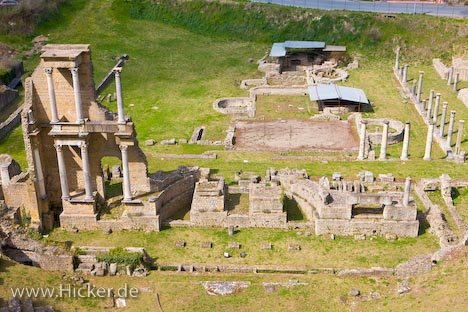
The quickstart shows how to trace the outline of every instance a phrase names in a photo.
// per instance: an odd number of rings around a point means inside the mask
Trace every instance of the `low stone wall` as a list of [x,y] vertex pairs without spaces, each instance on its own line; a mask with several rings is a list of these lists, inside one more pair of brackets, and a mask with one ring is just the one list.
[[236,127],[234,126],[230,126],[227,131],[227,134],[224,142],[226,151],[227,150],[231,150],[234,149],[235,139],[235,135]]
[[448,69],[441,61],[441,60],[437,58],[438,59],[433,59],[432,64],[433,62],[433,66],[436,71],[442,79],[447,79]]
[[465,60],[461,58],[457,58],[453,57],[452,60],[453,68],[454,66],[454,71],[459,74],[459,79],[464,81],[468,81],[468,60]]
[[182,209],[190,207],[191,202],[192,200],[195,183],[193,176],[190,176],[178,181],[167,188],[155,197],[153,199],[156,207],[156,211],[159,216],[160,223],[161,222],[168,219],[178,211]]
[[464,89],[459,90],[457,98],[461,100],[468,109],[468,88],[464,88]]
[[249,88],[261,86],[266,84],[266,79],[264,78],[260,78],[262,79],[246,79],[241,81],[240,88],[243,89],[249,89]]
[[379,219],[380,220],[369,220],[353,219],[349,220],[335,219],[316,219],[315,226],[316,235],[331,234],[347,236],[361,234],[372,236],[384,236],[387,234],[397,235],[399,237],[417,237],[419,228],[419,221],[391,221]]
[[307,87],[297,86],[260,86],[262,87],[257,87],[250,90],[250,92],[251,96],[266,95],[275,95],[296,96],[300,96],[298,95],[307,96],[308,92]]
[[177,159],[202,159],[213,160],[217,159],[217,154],[214,152],[205,152],[201,154],[156,154],[155,156],[158,158]]
[[0,140],[1,140],[7,136],[9,132],[19,124],[20,124],[21,120],[21,114],[23,107],[24,106],[21,106],[10,115],[5,121],[0,124]]
[[[388,119],[389,123],[389,128],[394,130],[394,132],[389,131],[387,144],[391,145],[396,144],[403,141],[404,133],[404,124],[400,121]],[[376,145],[380,145],[382,138],[382,132],[369,132],[368,135],[371,144]],[[368,122],[368,126],[373,125],[383,126],[384,119],[366,119]]]

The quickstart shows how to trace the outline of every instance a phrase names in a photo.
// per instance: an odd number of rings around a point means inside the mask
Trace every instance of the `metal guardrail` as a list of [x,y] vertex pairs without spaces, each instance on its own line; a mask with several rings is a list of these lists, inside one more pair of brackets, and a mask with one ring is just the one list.
[[288,6],[293,6],[307,8],[312,8],[324,10],[343,10],[354,11],[371,12],[391,14],[424,14],[438,16],[464,18],[468,18],[468,6],[430,3],[404,2],[378,1],[339,0],[251,0],[251,2],[276,4]]

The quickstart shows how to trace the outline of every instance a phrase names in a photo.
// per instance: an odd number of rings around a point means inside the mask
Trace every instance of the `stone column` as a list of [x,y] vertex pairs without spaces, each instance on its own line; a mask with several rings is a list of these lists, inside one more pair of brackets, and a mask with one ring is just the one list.
[[417,92],[416,97],[417,95],[417,102],[419,103],[421,100],[422,91],[423,83],[424,72],[422,71],[420,71],[419,74],[418,85]]
[[433,121],[429,121],[428,131],[427,134],[425,152],[423,160],[431,160],[432,143],[433,139],[434,125],[432,122]]
[[415,95],[416,95],[416,88],[417,84],[416,80],[413,80],[411,91],[412,94]]
[[131,185],[129,168],[128,157],[128,150],[127,152],[128,146],[126,145],[120,145],[122,160],[123,182],[123,196],[124,196],[123,200],[126,201],[132,201]]
[[49,98],[51,113],[51,122],[54,123],[59,121],[58,113],[57,109],[56,98],[53,80],[52,74],[53,70],[53,69],[49,67],[44,69],[47,77],[48,90]]
[[58,162],[59,176],[61,186],[62,196],[62,200],[68,200],[70,199],[69,190],[65,160],[63,153],[63,149],[62,145],[55,144],[56,149]]
[[397,47],[396,54],[396,59],[394,69],[397,70],[399,69],[399,65],[400,53],[400,47]]
[[36,139],[34,139],[32,147],[32,151],[35,168],[36,177],[39,189],[39,194],[41,199],[45,199],[47,196],[45,187],[44,176],[42,167],[42,163],[39,150],[39,144]]
[[366,129],[367,121],[363,120],[361,120],[360,127],[360,142],[359,149],[358,160],[364,160],[365,152],[366,134]]
[[403,160],[408,160],[409,145],[410,133],[410,123],[408,120],[405,125],[404,133],[403,146],[401,155],[400,159]]
[[387,151],[388,131],[389,129],[389,122],[388,120],[384,120],[383,123],[383,127],[381,143],[380,155],[379,160],[385,160],[388,158],[386,157]]
[[429,120],[431,119],[432,115],[432,110],[434,94],[434,90],[430,90],[430,93],[428,101],[428,107],[426,113],[426,119]]
[[456,73],[454,77],[453,91],[454,90],[456,93],[458,90],[459,74],[460,73]]
[[456,145],[455,150],[455,154],[458,155],[461,153],[461,145],[463,136],[464,124],[464,120],[460,120],[459,123],[457,137]]
[[434,109],[433,113],[432,120],[435,126],[437,127],[437,123],[438,113],[440,105],[441,94],[440,93],[436,93],[436,97]]
[[407,63],[405,66],[404,64],[403,75],[403,79],[402,79],[405,84],[407,81],[409,66]]
[[421,102],[418,102],[420,106],[421,110],[421,111],[423,115],[426,114],[426,100],[422,100]]
[[84,177],[85,191],[85,199],[88,200],[92,200],[93,198],[93,191],[91,177],[90,170],[89,157],[88,150],[88,146],[87,142],[82,142],[80,146],[81,151],[82,165],[83,173]]
[[445,126],[446,116],[448,107],[448,103],[447,102],[443,102],[443,106],[441,120],[439,132],[439,135],[442,139],[444,135],[444,130]]
[[398,71],[398,76],[401,82],[402,81],[403,81],[404,70],[403,67],[400,67]]
[[120,74],[120,70],[115,70],[114,73],[116,89],[117,102],[118,116],[118,122],[121,123],[126,123],[125,118],[124,105],[122,91]]
[[451,141],[454,128],[455,119],[456,111],[451,111],[449,122],[447,135],[446,144],[448,148],[451,148]]
[[447,85],[451,85],[453,76],[453,67],[450,67],[448,73]]
[[408,206],[411,192],[411,178],[409,177],[407,177],[405,181],[405,184],[403,198],[403,206]]
[[76,122],[79,123],[83,122],[82,104],[81,95],[80,85],[78,68],[73,68],[71,69],[73,84],[74,93],[76,112]]

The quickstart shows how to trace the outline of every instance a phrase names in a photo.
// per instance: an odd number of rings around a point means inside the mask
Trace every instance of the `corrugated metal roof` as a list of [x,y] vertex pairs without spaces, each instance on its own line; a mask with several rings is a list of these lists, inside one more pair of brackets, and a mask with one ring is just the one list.
[[282,57],[286,55],[286,50],[284,46],[284,43],[274,43],[273,45],[270,53],[270,57]]
[[340,86],[333,84],[320,84],[316,85],[308,86],[309,96],[312,101],[319,101],[335,99],[340,99],[342,100],[368,104],[369,103],[365,93],[362,89]]
[[326,46],[323,50],[325,52],[345,52],[346,50],[346,46],[327,45]]
[[325,42],[315,41],[285,41],[283,46],[287,49],[321,49],[325,48]]
[[287,50],[288,49],[324,49],[326,45],[325,42],[313,41],[286,41],[283,43],[274,43],[272,46],[271,52],[270,53],[270,57],[282,57],[286,56]]

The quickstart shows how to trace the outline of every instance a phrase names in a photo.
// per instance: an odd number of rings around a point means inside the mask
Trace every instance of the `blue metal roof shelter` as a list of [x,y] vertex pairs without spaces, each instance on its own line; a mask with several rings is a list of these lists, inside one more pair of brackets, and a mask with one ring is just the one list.
[[286,56],[287,50],[290,49],[323,49],[327,46],[325,42],[315,41],[286,41],[283,43],[274,43],[271,50],[270,55],[272,57],[282,57]]
[[309,96],[312,101],[340,100],[359,103],[368,104],[369,102],[365,93],[362,89],[340,86],[333,84],[318,84],[316,85],[312,85],[308,87]]

